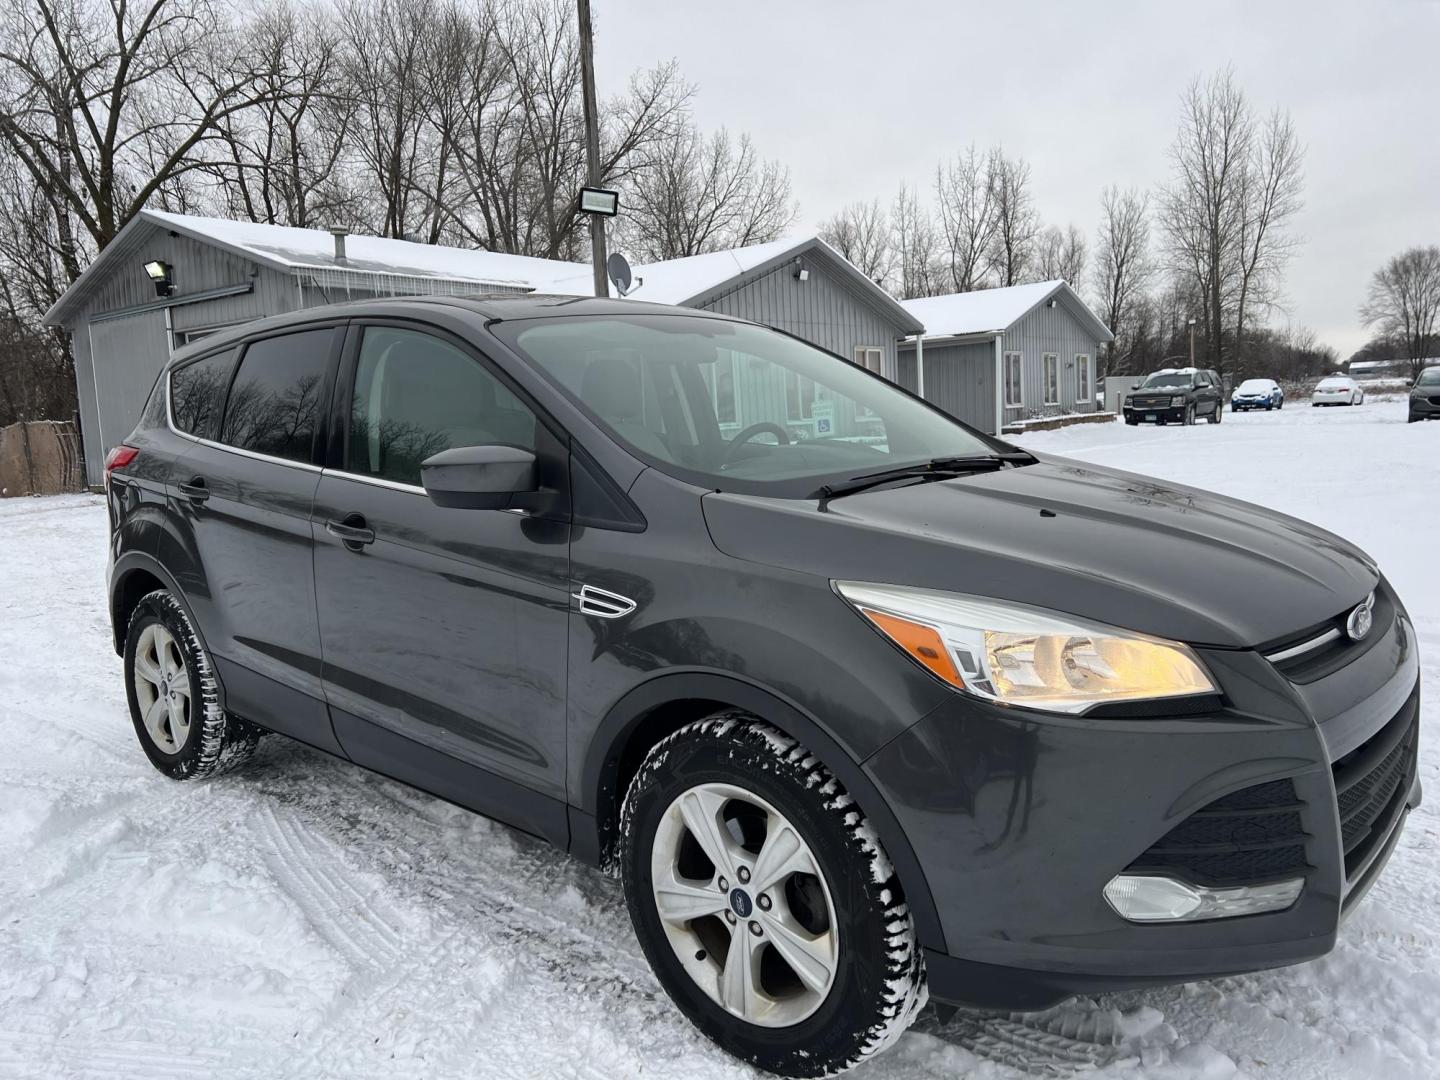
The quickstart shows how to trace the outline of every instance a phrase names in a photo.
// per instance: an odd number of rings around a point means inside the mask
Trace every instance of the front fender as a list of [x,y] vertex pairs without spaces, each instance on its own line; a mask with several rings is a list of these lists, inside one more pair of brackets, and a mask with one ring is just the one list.
[[868,819],[896,870],[923,947],[945,952],[943,932],[928,881],[912,847],[888,803],[864,771],[814,717],[794,701],[768,687],[729,673],[673,670],[658,674],[633,688],[611,707],[596,729],[584,759],[581,815],[572,819],[572,852],[595,859],[607,850],[613,836],[621,793],[617,790],[620,763],[627,743],[650,714],[667,704],[683,701],[706,701],[747,711],[780,729],[812,751],[840,781]]

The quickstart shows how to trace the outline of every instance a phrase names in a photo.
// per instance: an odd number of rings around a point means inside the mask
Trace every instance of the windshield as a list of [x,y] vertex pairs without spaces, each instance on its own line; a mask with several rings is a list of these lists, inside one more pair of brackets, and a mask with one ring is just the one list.
[[720,490],[800,498],[813,493],[821,484],[943,457],[987,455],[1010,447],[977,433],[901,392],[892,384],[811,345],[761,327],[704,317],[660,315],[613,315],[499,323],[492,329],[640,458],[679,478]]
[[1422,371],[1416,382],[1416,386],[1440,386],[1440,366]]
[[1269,380],[1255,379],[1249,379],[1241,383],[1236,392],[1243,394],[1258,394],[1269,393],[1272,389],[1273,384]]
[[1192,384],[1193,374],[1178,372],[1161,372],[1150,375],[1143,384],[1143,388],[1190,388]]

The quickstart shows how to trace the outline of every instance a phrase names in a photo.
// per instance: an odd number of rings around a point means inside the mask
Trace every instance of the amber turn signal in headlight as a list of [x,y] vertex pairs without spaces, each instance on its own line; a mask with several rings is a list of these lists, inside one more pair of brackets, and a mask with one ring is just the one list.
[[1057,712],[1079,713],[1108,702],[1171,698],[1216,693],[1217,688],[1189,646],[1034,607],[907,586],[837,581],[834,589],[908,655],[957,689],[992,701]]

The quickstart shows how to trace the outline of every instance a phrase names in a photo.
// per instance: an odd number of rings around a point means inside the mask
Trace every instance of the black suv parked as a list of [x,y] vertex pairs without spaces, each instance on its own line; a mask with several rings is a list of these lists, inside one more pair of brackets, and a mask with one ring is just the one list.
[[1141,383],[1134,384],[1123,400],[1123,412],[1126,423],[1133,425],[1143,422],[1153,422],[1163,425],[1171,420],[1190,425],[1202,416],[1215,425],[1223,421],[1223,386],[1218,373],[1210,369],[1182,368],[1160,370],[1151,374]]
[[1419,792],[1415,766],[1419,672],[1413,628],[1394,593],[1365,554],[1323,530],[1232,499],[1025,451],[967,428],[875,375],[796,339],[719,315],[620,301],[517,297],[379,301],[292,314],[205,339],[168,364],[133,434],[108,459],[111,609],[135,730],[153,765],[175,779],[202,777],[246,758],[264,731],[279,732],[535,834],[620,874],[639,942],[677,1006],[725,1049],[776,1073],[820,1076],[861,1060],[898,1036],[927,997],[1012,1009],[1043,1008],[1071,994],[1206,977],[1302,961],[1331,949],[1339,921],[1381,869]]

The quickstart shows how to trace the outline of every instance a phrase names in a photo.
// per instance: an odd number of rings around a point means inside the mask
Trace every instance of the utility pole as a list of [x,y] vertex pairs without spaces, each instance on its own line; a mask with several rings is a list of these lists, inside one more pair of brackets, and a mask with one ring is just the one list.
[[[583,102],[586,133],[589,186],[599,188],[601,183],[598,116],[593,59],[593,40],[589,0],[577,0],[582,69]],[[606,265],[607,260],[605,222],[599,214],[589,214],[595,295],[608,298],[609,292]]]
[[1196,319],[1192,317],[1188,320],[1189,336],[1189,367],[1195,367],[1195,341]]

